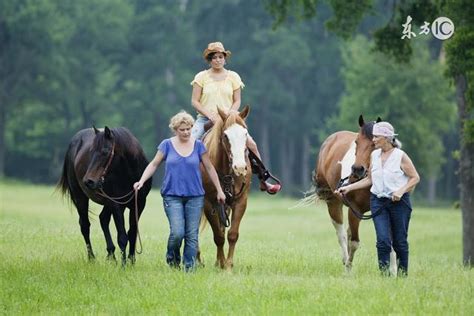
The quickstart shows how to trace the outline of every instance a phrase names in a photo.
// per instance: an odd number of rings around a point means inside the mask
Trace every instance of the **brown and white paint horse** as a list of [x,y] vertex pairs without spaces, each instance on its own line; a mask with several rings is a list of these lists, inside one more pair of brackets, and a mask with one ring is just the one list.
[[[355,253],[359,246],[359,227],[360,219],[354,215],[352,211],[348,211],[348,219],[349,225],[347,232],[344,228],[343,213],[343,202],[334,192],[337,188],[341,179],[347,178],[350,183],[357,181],[365,177],[370,164],[370,155],[374,149],[372,130],[374,123],[381,121],[379,117],[376,122],[365,122],[362,115],[359,116],[359,124],[360,128],[358,133],[346,131],[339,131],[329,136],[323,143],[320,149],[313,179],[317,197],[326,202],[331,219],[336,231],[340,247],[341,247],[343,263],[348,271],[351,269]],[[364,213],[370,209],[370,192],[368,188],[350,192],[346,198],[350,201],[350,205],[355,208],[357,212]]]
[[232,197],[226,196],[226,209],[231,216],[230,223],[230,228],[227,233],[227,238],[229,245],[228,253],[226,258],[224,253],[225,235],[226,230],[224,225],[220,222],[216,202],[216,192],[215,188],[206,172],[202,172],[203,176],[203,185],[205,190],[204,213],[213,230],[214,239],[217,249],[216,265],[224,269],[231,270],[233,266],[233,261],[235,246],[239,237],[239,226],[247,206],[247,200],[250,187],[252,173],[250,164],[247,153],[246,143],[248,135],[247,127],[245,121],[250,109],[247,105],[240,113],[236,112],[231,112],[227,115],[220,109],[218,108],[219,118],[215,123],[211,131],[204,137],[203,141],[208,151],[210,159],[222,181],[225,176],[229,184],[224,186],[224,191],[231,193]]

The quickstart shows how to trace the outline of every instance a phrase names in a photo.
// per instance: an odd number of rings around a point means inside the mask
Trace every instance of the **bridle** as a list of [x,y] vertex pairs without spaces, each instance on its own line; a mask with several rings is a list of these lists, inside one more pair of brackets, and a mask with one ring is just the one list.
[[115,154],[115,141],[113,141],[112,147],[109,158],[108,159],[107,163],[103,171],[100,180],[101,178],[102,184],[105,180],[105,176],[111,164]]
[[232,160],[233,156],[230,150],[227,146],[225,139],[225,134],[223,133],[220,140],[221,144],[228,159],[228,167],[229,173],[225,174],[218,172],[219,179],[220,183],[225,195],[226,199],[226,204],[218,205],[219,219],[220,223],[225,227],[229,227],[230,225],[229,215],[226,211],[227,208],[232,208],[233,205],[236,199],[240,198],[244,190],[246,183],[247,182],[243,181],[240,190],[236,195],[235,190],[235,175],[233,171],[232,164]]

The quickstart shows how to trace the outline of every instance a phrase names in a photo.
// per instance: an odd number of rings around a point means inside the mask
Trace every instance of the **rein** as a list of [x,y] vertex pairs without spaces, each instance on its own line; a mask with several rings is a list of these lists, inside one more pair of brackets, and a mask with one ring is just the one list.
[[[372,219],[380,214],[383,208],[384,208],[392,202],[390,199],[389,199],[375,211],[373,213],[371,210],[371,215],[365,215],[361,212],[357,210],[354,206],[349,200],[345,194],[341,194],[341,198],[343,203],[347,206],[348,206],[354,216],[361,220],[367,220]],[[350,176],[340,180],[336,188],[336,190],[340,188],[349,184],[349,183],[345,181],[348,180]],[[360,179],[355,182],[362,180],[363,178]]]

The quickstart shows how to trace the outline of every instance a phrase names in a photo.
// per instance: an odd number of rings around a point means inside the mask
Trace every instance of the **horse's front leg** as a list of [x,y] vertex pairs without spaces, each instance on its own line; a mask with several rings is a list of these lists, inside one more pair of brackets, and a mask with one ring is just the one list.
[[123,206],[119,206],[115,205],[112,209],[112,212],[115,224],[117,231],[117,240],[119,247],[121,251],[121,261],[122,267],[125,267],[126,263],[126,248],[128,240],[128,239],[124,223],[124,211],[125,207]]
[[115,246],[112,240],[109,227],[110,222],[112,214],[112,210],[110,206],[104,206],[99,216],[100,220],[101,227],[103,231],[106,242],[107,248],[107,260],[112,260],[116,261],[115,254],[114,255],[115,250]]
[[348,220],[349,224],[348,233],[348,249],[349,257],[347,262],[346,263],[346,267],[349,271],[352,267],[352,263],[354,258],[355,253],[359,247],[360,240],[359,239],[359,229],[360,219],[356,217],[353,213],[349,207],[348,214]]
[[225,233],[223,228],[220,224],[217,212],[214,212],[213,209],[212,204],[205,199],[204,206],[205,214],[207,219],[210,224],[213,231],[214,241],[217,248],[216,261],[214,265],[224,269],[225,259],[224,253]]
[[239,237],[239,231],[240,223],[245,212],[247,205],[247,199],[245,198],[237,202],[232,212],[231,222],[231,226],[227,234],[227,238],[229,245],[228,254],[227,259],[225,265],[226,270],[230,271],[233,267],[233,260],[235,248],[237,242]]
[[328,211],[332,221],[333,225],[335,228],[342,254],[342,260],[344,265],[346,265],[348,261],[349,257],[347,246],[347,233],[344,228],[343,221],[343,217],[342,202],[335,198],[333,198],[327,201]]

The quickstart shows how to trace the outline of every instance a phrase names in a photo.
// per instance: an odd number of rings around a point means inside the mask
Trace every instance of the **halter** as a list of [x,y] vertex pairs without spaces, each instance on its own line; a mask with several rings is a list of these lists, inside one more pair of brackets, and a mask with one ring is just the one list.
[[110,166],[114,156],[115,148],[115,140],[112,145],[112,149],[106,165],[103,172],[101,176],[101,181],[104,182],[105,180],[105,176]]

